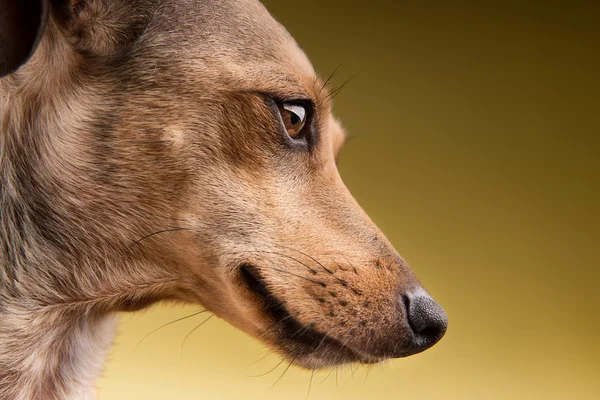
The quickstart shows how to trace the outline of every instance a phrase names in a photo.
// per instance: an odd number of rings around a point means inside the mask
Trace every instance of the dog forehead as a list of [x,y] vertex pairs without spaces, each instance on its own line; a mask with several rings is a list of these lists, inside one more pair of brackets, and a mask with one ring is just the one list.
[[282,83],[302,86],[303,81],[314,80],[315,73],[311,63],[296,42],[283,26],[276,21],[258,0],[172,0],[161,4],[157,13],[153,30],[162,41],[166,51],[182,61],[210,68],[215,67],[213,71],[218,71],[242,86],[246,83],[255,88],[258,82],[271,83]]

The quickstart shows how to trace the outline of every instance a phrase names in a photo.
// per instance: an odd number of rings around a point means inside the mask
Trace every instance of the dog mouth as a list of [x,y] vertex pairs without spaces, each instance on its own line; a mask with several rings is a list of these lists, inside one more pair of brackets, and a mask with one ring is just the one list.
[[277,348],[297,364],[309,368],[318,368],[347,363],[358,362],[367,364],[381,361],[381,359],[362,355],[351,349],[339,340],[317,330],[314,323],[303,324],[287,310],[283,302],[278,299],[268,288],[260,272],[259,268],[249,264],[243,264],[240,268],[242,278],[250,292],[254,294],[258,301],[258,306],[270,322],[263,335],[266,339],[274,343]]

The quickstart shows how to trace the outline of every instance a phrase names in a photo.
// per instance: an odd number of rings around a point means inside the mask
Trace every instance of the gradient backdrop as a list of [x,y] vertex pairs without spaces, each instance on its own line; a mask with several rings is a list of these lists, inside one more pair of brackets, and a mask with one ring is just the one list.
[[[357,74],[336,99],[335,110],[352,136],[341,155],[340,172],[356,198],[396,246],[431,293],[448,310],[449,332],[439,344],[421,355],[393,361],[369,371],[364,367],[315,374],[308,399],[600,399],[600,265],[598,253],[600,246],[600,39],[597,8],[565,1],[563,5],[489,4],[484,6],[423,2],[417,5],[374,0],[359,3],[325,0],[269,1],[265,4],[296,38],[324,77],[341,65],[334,86]],[[311,373],[291,368],[273,389],[286,364],[265,375],[281,359],[264,351],[265,347],[215,317],[191,334],[182,349],[183,338],[206,317],[201,315],[163,328],[144,340],[134,353],[135,344],[155,328],[200,308],[160,305],[143,313],[124,315],[103,379],[98,382],[99,399],[306,399]]]

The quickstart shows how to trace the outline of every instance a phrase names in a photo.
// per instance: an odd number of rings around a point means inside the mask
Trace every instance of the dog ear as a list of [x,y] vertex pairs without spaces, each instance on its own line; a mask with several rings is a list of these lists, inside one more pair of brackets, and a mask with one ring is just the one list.
[[80,53],[93,56],[109,57],[122,48],[131,44],[141,35],[147,26],[154,12],[156,1],[140,0],[54,0],[52,14],[55,19],[69,40]]
[[0,0],[0,77],[12,73],[28,60],[34,52],[45,30],[48,16],[48,2],[45,0]]
[[31,57],[45,32],[49,14],[59,27],[67,40],[82,54],[101,57],[109,57],[122,48],[131,44],[141,35],[147,26],[159,0],[0,0],[0,77],[14,72]]

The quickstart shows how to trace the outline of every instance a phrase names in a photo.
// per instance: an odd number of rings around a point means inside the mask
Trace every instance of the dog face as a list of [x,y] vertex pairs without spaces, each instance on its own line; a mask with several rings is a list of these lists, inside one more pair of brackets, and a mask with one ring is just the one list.
[[[344,141],[344,131],[331,112],[331,94],[291,36],[255,0],[140,1],[84,0],[75,2],[45,2],[29,20],[48,21],[45,28],[5,54],[4,72],[13,71],[39,45],[29,61],[3,80],[3,158],[21,159],[20,183],[41,211],[38,225],[61,263],[61,272],[75,283],[73,290],[93,298],[95,292],[123,292],[108,308],[120,310],[136,309],[163,298],[197,302],[244,331],[260,339],[297,364],[311,369],[348,362],[370,363],[420,352],[436,343],[445,333],[447,321],[444,311],[428,295],[397,252],[350,195],[339,175],[335,161]],[[157,289],[145,290],[154,281],[171,282]],[[15,37],[23,25],[9,28]]]

